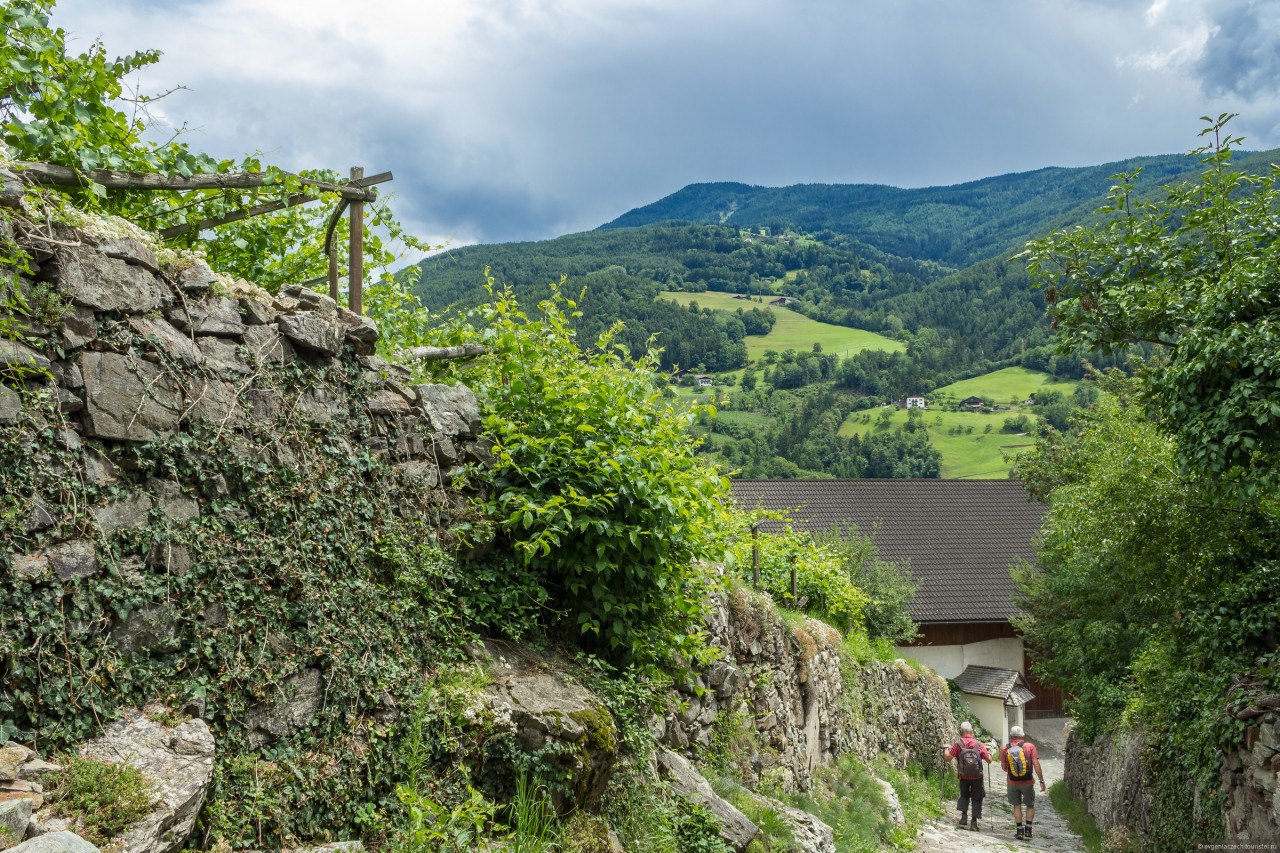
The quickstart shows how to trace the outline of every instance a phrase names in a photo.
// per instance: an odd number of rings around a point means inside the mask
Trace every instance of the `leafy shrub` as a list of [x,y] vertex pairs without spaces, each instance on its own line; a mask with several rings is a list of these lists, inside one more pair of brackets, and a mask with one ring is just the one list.
[[552,624],[569,628],[589,648],[618,663],[656,664],[676,657],[699,658],[707,652],[695,629],[703,610],[708,577],[695,561],[717,556],[727,482],[697,455],[688,428],[700,409],[678,410],[662,399],[654,350],[634,362],[612,340],[619,327],[606,331],[588,348],[580,348],[570,323],[575,306],[554,288],[533,318],[521,311],[510,291],[495,292],[490,281],[491,302],[479,310],[476,329],[457,328],[460,336],[489,345],[494,351],[467,376],[484,407],[485,433],[493,439],[494,466],[474,473],[492,488],[480,508],[488,523],[514,545],[510,576],[520,584],[532,578],[549,593],[544,613]]
[[[760,573],[762,586],[779,604],[799,609],[827,622],[843,632],[865,632],[865,609],[871,600],[854,582],[836,546],[817,543],[807,534],[788,531],[781,534],[761,535],[755,540],[758,548]],[[796,588],[794,596],[791,589],[791,575],[793,566],[796,574]]]

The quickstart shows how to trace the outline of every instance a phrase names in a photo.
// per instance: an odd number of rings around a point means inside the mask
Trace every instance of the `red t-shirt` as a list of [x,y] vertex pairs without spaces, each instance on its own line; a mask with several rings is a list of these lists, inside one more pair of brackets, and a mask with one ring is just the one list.
[[[973,736],[962,736],[960,740],[952,744],[947,753],[950,758],[956,759],[962,749],[971,749],[976,746],[983,761],[989,761],[990,757],[985,745],[978,741]],[[981,773],[977,776],[960,776],[958,772],[958,778],[965,779],[982,779]]]
[[1035,763],[1038,759],[1038,754],[1034,744],[1026,741],[1022,738],[1014,738],[1010,743],[1001,747],[1000,760],[1002,768],[1008,773],[1009,769],[1008,749],[1010,745],[1020,745],[1025,755],[1030,774],[1026,779],[1020,779],[1016,780],[1011,777],[1007,777],[1007,785],[1028,786],[1035,784]]

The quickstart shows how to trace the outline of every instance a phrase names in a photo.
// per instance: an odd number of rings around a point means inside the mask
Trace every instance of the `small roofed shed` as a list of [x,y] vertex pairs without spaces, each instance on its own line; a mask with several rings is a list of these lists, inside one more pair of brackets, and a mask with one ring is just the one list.
[[996,667],[971,665],[954,678],[955,685],[966,695],[966,701],[973,710],[982,726],[1000,738],[1002,743],[1009,742],[1009,730],[1013,725],[1025,726],[1025,706],[1035,698],[1022,675],[1017,671]]
[[[947,678],[953,679],[971,665],[999,667],[1027,674],[1029,662],[1010,620],[1017,612],[1011,565],[1035,560],[1034,544],[1047,507],[1029,499],[1020,481],[1009,480],[863,479],[803,480],[731,480],[731,494],[743,509],[790,510],[794,528],[818,534],[855,526],[861,534],[872,536],[881,558],[908,564],[918,587],[908,611],[921,628],[917,641],[899,652],[919,660]],[[1061,695],[1030,678],[1031,689],[1039,697],[1029,710],[1046,714],[1060,713]],[[767,522],[761,530],[782,529]]]

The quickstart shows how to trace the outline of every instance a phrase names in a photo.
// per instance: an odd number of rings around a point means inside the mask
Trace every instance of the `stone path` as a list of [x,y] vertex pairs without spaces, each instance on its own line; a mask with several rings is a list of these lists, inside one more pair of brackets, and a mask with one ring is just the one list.
[[[1020,841],[1014,838],[1015,826],[1006,796],[1005,775],[998,770],[998,760],[991,765],[991,780],[984,803],[984,813],[978,833],[956,828],[958,816],[953,798],[944,803],[944,816],[918,832],[916,850],[925,853],[960,853],[964,851],[984,851],[1037,850],[1055,853],[1084,853],[1085,848],[1081,839],[1067,828],[1065,822],[1055,811],[1046,792],[1037,791],[1034,827],[1035,837],[1029,841]],[[1063,729],[1066,719],[1029,720],[1026,726],[1028,737],[1038,748],[1047,786],[1061,779],[1063,774]]]

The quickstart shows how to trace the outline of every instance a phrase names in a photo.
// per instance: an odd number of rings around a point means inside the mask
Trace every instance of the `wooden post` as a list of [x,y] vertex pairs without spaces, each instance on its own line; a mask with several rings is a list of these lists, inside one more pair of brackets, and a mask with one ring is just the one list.
[[752,543],[753,585],[754,589],[759,590],[760,586],[760,577],[759,554],[758,536],[759,522],[754,522],[751,527]]
[[[353,201],[350,205],[349,268],[349,282],[348,305],[349,310],[357,314],[362,314],[363,268],[363,201]],[[362,167],[351,167],[350,177],[353,182],[363,177],[364,171]]]
[[328,253],[328,273],[329,295],[336,302],[339,296],[337,253],[336,245],[330,245]]
[[792,555],[790,562],[790,591],[793,605],[798,597],[798,591],[796,557]]

